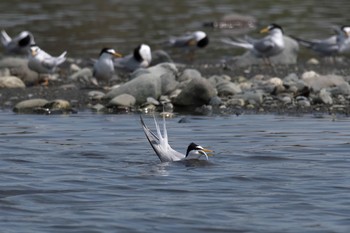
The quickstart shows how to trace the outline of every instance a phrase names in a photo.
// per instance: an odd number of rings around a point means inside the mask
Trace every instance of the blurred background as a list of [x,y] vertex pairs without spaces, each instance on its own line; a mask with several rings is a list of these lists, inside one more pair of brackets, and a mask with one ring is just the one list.
[[[231,48],[220,42],[220,38],[230,36],[237,36],[236,30],[221,30],[202,26],[206,22],[216,21],[226,15],[234,13],[255,17],[259,28],[273,22],[277,23],[284,27],[285,33],[299,36],[305,38],[323,38],[333,34],[330,25],[341,25],[350,24],[350,0],[337,0],[333,1],[319,0],[270,1],[266,0],[259,1],[247,0],[193,0],[189,1],[181,0],[155,1],[133,0],[105,0],[101,1],[89,0],[72,0],[68,1],[56,0],[45,1],[41,0],[2,0],[0,4],[2,11],[0,15],[0,22],[1,28],[6,30],[11,37],[24,30],[29,30],[34,34],[36,43],[52,55],[57,55],[67,49],[69,57],[78,58],[92,58],[97,57],[102,47],[112,47],[124,54],[131,52],[134,47],[141,43],[148,43],[153,50],[158,49],[166,49],[175,61],[183,56],[181,51],[165,48],[163,43],[171,36],[177,36],[189,31],[202,30],[209,34],[211,41],[210,45],[204,50],[198,52],[199,61],[202,59],[215,61],[227,56],[239,55],[244,51]],[[252,36],[259,36],[255,29],[248,33]]]

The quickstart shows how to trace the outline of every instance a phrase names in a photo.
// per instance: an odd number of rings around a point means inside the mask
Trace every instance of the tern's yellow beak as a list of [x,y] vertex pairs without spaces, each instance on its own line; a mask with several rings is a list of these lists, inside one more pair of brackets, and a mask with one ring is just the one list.
[[122,57],[122,54],[115,52],[114,51],[113,56],[114,56],[118,58]]
[[201,151],[205,151],[203,152],[207,153],[208,156],[213,156],[213,152],[215,151],[211,150],[205,148]]
[[265,33],[269,32],[269,27],[267,27],[262,29],[261,28],[260,33]]

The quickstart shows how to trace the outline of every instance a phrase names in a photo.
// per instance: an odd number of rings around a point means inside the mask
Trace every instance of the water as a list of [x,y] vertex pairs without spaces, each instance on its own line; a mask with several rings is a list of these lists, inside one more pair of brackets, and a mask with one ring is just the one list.
[[[259,1],[247,0],[242,1],[220,0],[194,0],[154,1],[130,0],[126,1],[116,0],[97,1],[91,0],[72,0],[68,1],[52,0],[48,1],[36,0],[23,1],[19,0],[2,0],[0,4],[0,8],[4,9],[0,17],[1,27],[7,30],[10,35],[14,35],[23,30],[28,30],[32,31],[38,44],[44,49],[56,56],[66,49],[70,57],[92,58],[97,57],[102,47],[106,46],[115,48],[123,54],[127,54],[140,43],[147,43],[154,49],[166,49],[176,61],[184,61],[183,51],[166,48],[161,44],[171,35],[180,35],[187,31],[206,30],[212,40],[209,47],[199,52],[197,62],[203,62],[209,60],[214,62],[228,56],[242,54],[242,50],[231,50],[219,40],[227,35],[221,31],[201,27],[204,22],[216,20],[227,14],[234,12],[247,15],[252,15],[258,19],[261,26],[265,26],[273,21],[284,26],[286,33],[308,38],[322,38],[332,34],[329,26],[333,24],[340,25],[349,24],[350,20],[349,8],[350,2],[346,0],[329,1],[319,0],[272,1],[268,0]],[[252,36],[260,36],[253,33]]]
[[[183,152],[191,140],[216,151],[209,163],[160,163],[143,134],[138,115],[98,115],[87,112],[66,116],[15,115],[9,112],[0,112],[0,228],[2,232],[192,232],[350,232],[350,167],[349,150],[350,146],[349,119],[339,116],[334,122],[332,117],[261,115],[224,116],[208,117],[190,117],[189,123],[178,124],[183,115],[168,120],[168,131],[173,147]],[[145,122],[153,129],[152,119],[146,116]]]

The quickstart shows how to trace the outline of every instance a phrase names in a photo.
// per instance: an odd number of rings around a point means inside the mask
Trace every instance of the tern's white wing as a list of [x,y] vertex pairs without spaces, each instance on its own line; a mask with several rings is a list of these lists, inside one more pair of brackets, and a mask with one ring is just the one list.
[[161,131],[157,122],[155,118],[154,119],[155,124],[157,133],[152,132],[145,124],[143,120],[142,116],[140,116],[141,123],[145,134],[150,144],[157,155],[162,162],[177,161],[184,159],[186,156],[183,154],[178,152],[171,148],[171,147],[168,143],[168,139],[165,121],[165,119],[163,116],[163,135],[162,137]]
[[1,41],[4,46],[6,46],[10,43],[12,39],[11,38],[6,32],[7,31],[1,30]]

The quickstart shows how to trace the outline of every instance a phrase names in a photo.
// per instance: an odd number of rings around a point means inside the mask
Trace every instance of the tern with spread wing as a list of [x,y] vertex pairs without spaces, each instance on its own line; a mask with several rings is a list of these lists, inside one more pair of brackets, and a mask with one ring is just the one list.
[[19,34],[16,36],[12,38],[3,30],[1,30],[1,41],[5,49],[6,53],[10,54],[14,54],[23,55],[28,54],[28,50],[31,45],[35,44],[33,34],[27,31],[23,31]]
[[28,67],[32,70],[40,74],[50,74],[54,72],[55,72],[56,68],[66,60],[66,52],[63,52],[60,56],[56,57],[54,57],[47,53],[36,45],[31,45],[30,50],[28,62]]
[[269,58],[277,55],[283,52],[285,47],[283,35],[283,31],[282,27],[276,24],[272,24],[260,30],[260,33],[268,33],[268,35],[260,39],[255,39],[248,37],[243,39],[239,39],[235,41],[227,39],[222,39],[222,42],[234,46],[244,48],[252,52],[255,56],[259,58],[263,58],[268,64],[271,64]]
[[202,48],[206,47],[209,43],[209,39],[206,33],[202,31],[196,31],[194,32],[190,32],[185,34],[185,35],[177,37],[173,37],[168,41],[171,46],[175,47],[179,47],[191,49]]
[[190,144],[187,149],[186,154],[183,154],[171,148],[168,142],[168,138],[165,120],[165,118],[163,115],[163,136],[159,126],[154,116],[154,120],[156,128],[156,133],[152,132],[145,124],[143,120],[142,116],[140,116],[142,126],[147,139],[155,152],[161,161],[161,162],[165,162],[178,161],[192,159],[199,159],[203,157],[208,161],[208,156],[211,156],[213,151],[206,149],[201,146],[194,143]]

